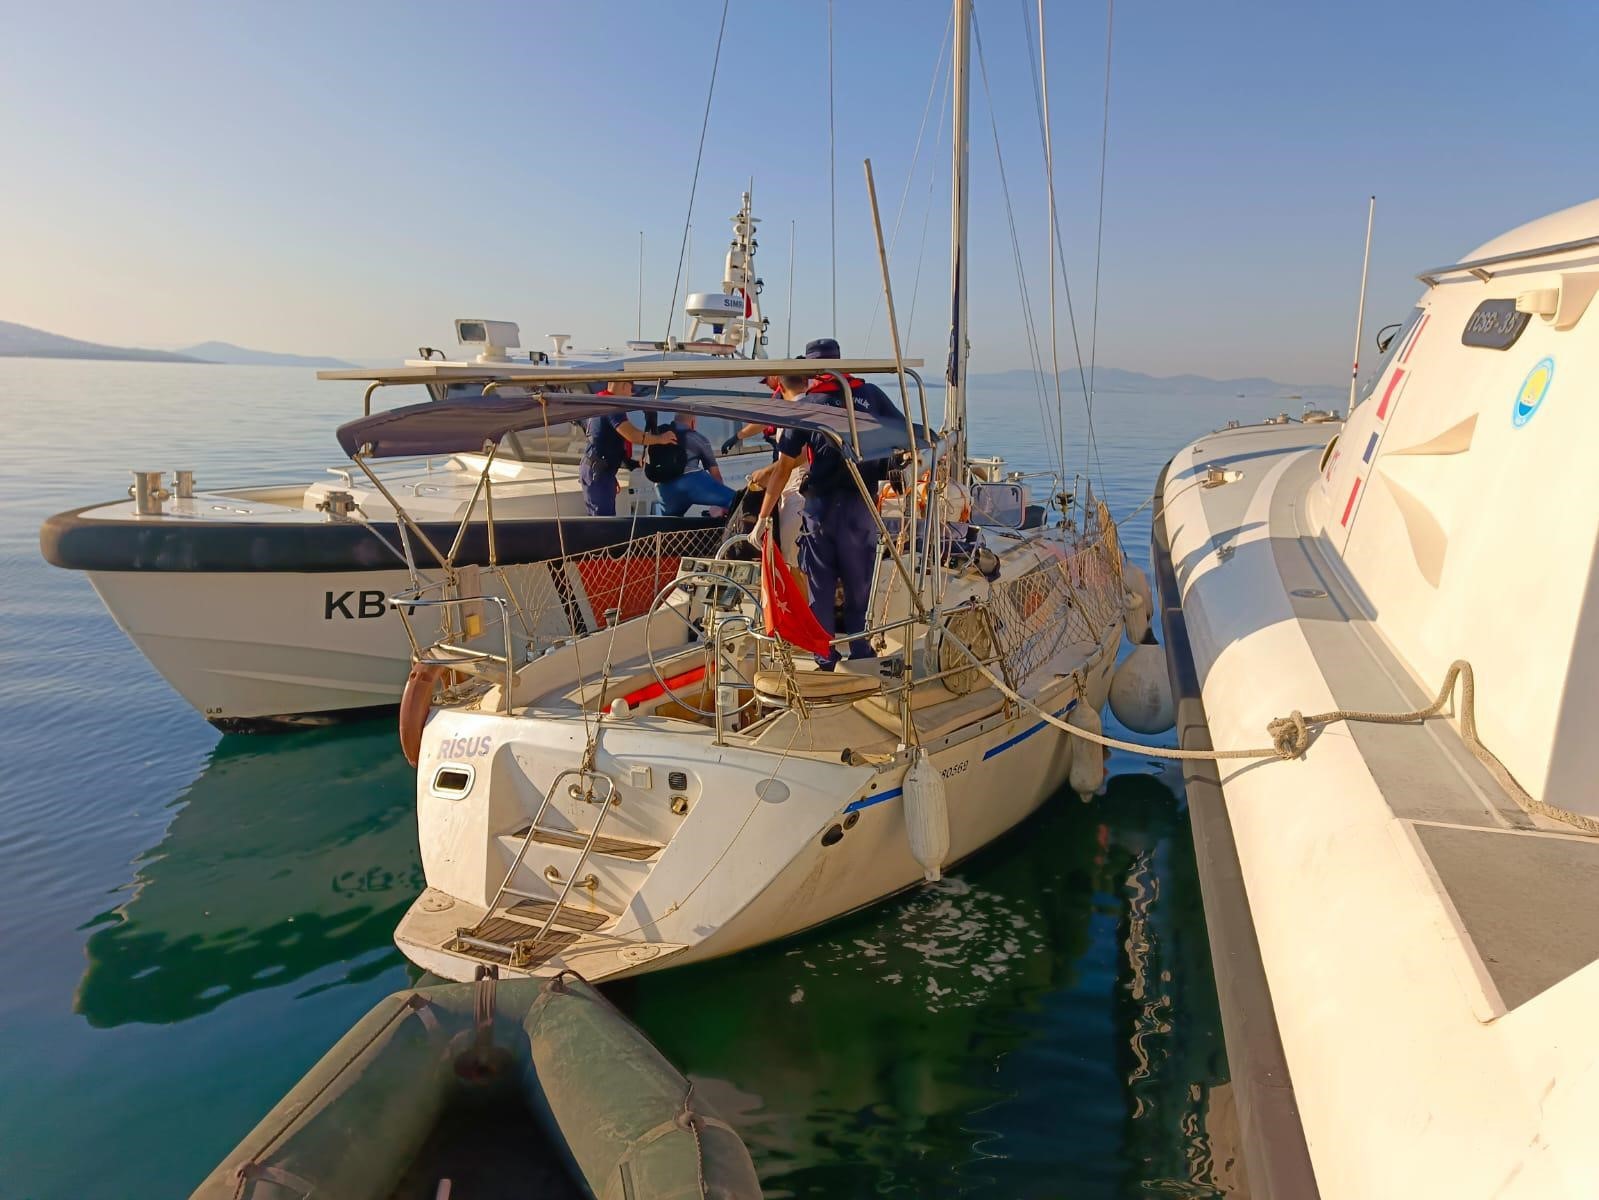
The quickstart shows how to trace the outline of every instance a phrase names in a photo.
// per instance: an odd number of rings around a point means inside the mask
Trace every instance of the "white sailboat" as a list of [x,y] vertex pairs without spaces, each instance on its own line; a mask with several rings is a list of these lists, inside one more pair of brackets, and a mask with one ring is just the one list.
[[1251,1186],[1259,1193],[1300,1197],[1573,1197],[1599,1194],[1591,1119],[1599,1100],[1599,1046],[1591,1017],[1599,1003],[1599,926],[1593,915],[1599,872],[1599,743],[1591,729],[1599,704],[1599,495],[1586,462],[1599,420],[1592,398],[1599,370],[1599,200],[1522,225],[1453,264],[1420,273],[1423,292],[1346,421],[1231,426],[1203,437],[1173,457],[1158,484],[1155,557],[1184,747],[1258,747],[1269,719],[1287,757],[1189,764],[1188,792]]
[[[1066,737],[1049,718],[1097,729],[1128,604],[1115,528],[1101,504],[1085,508],[1080,525],[1024,528],[1025,487],[967,466],[965,291],[966,88],[969,3],[956,0],[952,354],[944,435],[829,406],[697,397],[682,402],[690,411],[797,427],[833,439],[874,514],[880,512],[857,464],[898,453],[910,481],[925,480],[925,506],[885,502],[868,635],[878,657],[834,673],[814,669],[768,629],[758,566],[729,545],[667,571],[646,615],[567,640],[535,662],[520,665],[472,645],[436,644],[419,655],[417,724],[436,673],[456,671],[449,696],[419,731],[418,823],[427,888],[397,928],[396,943],[414,963],[449,978],[468,979],[487,966],[509,975],[543,975],[569,967],[596,981],[709,958],[801,931],[931,878],[1021,822],[1067,781],[1091,791],[1104,772],[1101,749]],[[908,413],[904,362],[848,360],[827,363],[847,398],[849,377],[896,372]],[[351,423],[340,436],[379,456],[386,436],[403,445],[414,431]],[[751,368],[733,363],[675,366],[666,378],[683,385]],[[460,428],[435,430],[443,446],[483,436],[463,409]],[[588,402],[548,392],[538,400],[554,417]],[[814,374],[820,363],[769,362],[773,375]]]
[[[117,623],[175,689],[214,724],[227,731],[318,724],[398,703],[413,648],[385,597],[442,573],[425,544],[454,549],[449,568],[488,565],[491,556],[483,520],[489,502],[497,519],[496,562],[532,564],[648,534],[721,528],[701,507],[680,518],[656,513],[657,491],[640,470],[622,471],[616,518],[586,517],[578,474],[584,439],[580,430],[564,426],[509,431],[489,453],[479,444],[456,453],[387,461],[371,476],[344,462],[319,480],[274,486],[207,489],[189,472],[136,471],[129,498],[56,514],[41,529],[41,553],[55,566],[84,571]],[[630,342],[623,351],[573,349],[566,334],[554,335],[553,350],[517,352],[521,333],[512,321],[458,320],[455,332],[469,357],[453,360],[426,347],[399,372],[324,371],[320,379],[367,382],[366,412],[382,388],[423,388],[432,401],[480,395],[487,381],[516,396],[516,371],[583,371],[596,389],[624,364],[764,358],[768,322],[761,311],[752,197],[746,192],[733,224],[720,290],[688,295],[686,338]],[[768,460],[764,443],[724,457],[723,473],[733,487]],[[735,430],[712,420],[701,430],[717,445]],[[417,556],[407,559],[406,529],[417,541]],[[518,652],[542,647],[537,635]]]

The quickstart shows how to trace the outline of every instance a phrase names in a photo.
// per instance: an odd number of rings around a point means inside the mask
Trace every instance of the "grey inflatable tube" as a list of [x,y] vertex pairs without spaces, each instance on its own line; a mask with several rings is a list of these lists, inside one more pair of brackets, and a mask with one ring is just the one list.
[[599,1200],[705,1197],[741,1200],[762,1195],[751,1157],[738,1135],[707,1106],[644,1034],[588,984],[568,975],[554,979],[427,986],[396,993],[376,1005],[301,1080],[194,1192],[196,1200],[298,1200],[310,1196],[355,1200],[379,1200],[391,1196],[439,1120],[465,1088],[482,1094],[485,1080],[508,1085],[504,1102],[525,1104],[543,1126],[575,1184]]

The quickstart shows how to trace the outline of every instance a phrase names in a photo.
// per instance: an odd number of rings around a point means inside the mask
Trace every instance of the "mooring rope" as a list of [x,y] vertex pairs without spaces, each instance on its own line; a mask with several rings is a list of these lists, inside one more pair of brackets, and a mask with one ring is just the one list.
[[1272,745],[1260,748],[1195,750],[1152,746],[1126,741],[1075,726],[1047,711],[1012,688],[945,626],[941,636],[968,656],[995,689],[1029,713],[1064,732],[1097,745],[1166,760],[1193,761],[1256,760],[1275,758],[1286,761],[1302,757],[1311,745],[1311,732],[1343,721],[1393,725],[1417,723],[1438,716],[1452,698],[1457,680],[1462,681],[1458,731],[1465,746],[1523,811],[1565,823],[1592,835],[1599,835],[1599,821],[1531,796],[1478,737],[1474,714],[1474,672],[1468,661],[1459,658],[1451,664],[1435,699],[1427,706],[1400,712],[1351,709],[1336,709],[1306,717],[1299,709],[1268,721],[1266,729]]

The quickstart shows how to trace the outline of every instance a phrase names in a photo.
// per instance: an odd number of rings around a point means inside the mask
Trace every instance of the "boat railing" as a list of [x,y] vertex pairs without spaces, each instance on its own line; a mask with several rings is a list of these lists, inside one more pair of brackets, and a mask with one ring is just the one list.
[[[485,663],[500,667],[502,674],[501,704],[505,712],[509,712],[515,667],[509,602],[505,598],[490,594],[484,595],[428,598],[401,592],[391,597],[390,601],[401,615],[412,641],[414,663],[423,666],[434,666],[460,670],[470,664]],[[433,642],[425,649],[419,648],[409,618],[418,609],[432,608],[454,610],[486,603],[495,605],[500,611],[500,627],[503,639],[503,654],[497,654],[455,641],[450,635]],[[427,585],[419,592],[435,585]],[[453,629],[453,621],[446,626]]]
[[1564,242],[1522,249],[1439,267],[1429,268],[1415,277],[1429,287],[1435,286],[1442,277],[1457,273],[1468,273],[1480,281],[1486,282],[1501,272],[1493,269],[1544,257],[1590,249],[1599,248],[1599,236],[1590,236]]
[[[459,567],[441,577],[415,583],[389,597],[406,628],[414,663],[459,668],[466,662],[501,662],[501,656],[467,645],[493,633],[494,621],[499,621],[507,679],[513,678],[517,666],[553,646],[646,614],[661,587],[677,578],[683,566],[721,554],[741,539],[726,539],[720,526],[655,533],[631,541],[536,562]],[[439,617],[437,631],[424,627],[417,617],[426,609]],[[485,620],[484,604],[498,611]]]

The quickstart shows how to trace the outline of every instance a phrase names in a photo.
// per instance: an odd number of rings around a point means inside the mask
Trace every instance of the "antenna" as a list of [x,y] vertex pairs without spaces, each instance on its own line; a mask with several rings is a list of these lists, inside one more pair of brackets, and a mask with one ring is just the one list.
[[[685,293],[690,286],[691,276],[692,248],[692,223],[688,223],[687,227],[683,271],[683,286]],[[683,339],[686,340],[688,335],[689,319],[686,310],[683,316]]]
[[638,282],[637,311],[637,324],[636,339],[642,340],[642,314],[644,266],[644,253],[645,239],[644,232],[640,229],[639,238]]
[[1348,411],[1352,412],[1356,403],[1359,359],[1363,329],[1363,315],[1366,293],[1373,224],[1374,220],[1375,196],[1369,196],[1368,219],[1359,298],[1357,310],[1357,326],[1355,335],[1354,352],[1349,395]]

